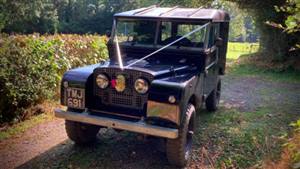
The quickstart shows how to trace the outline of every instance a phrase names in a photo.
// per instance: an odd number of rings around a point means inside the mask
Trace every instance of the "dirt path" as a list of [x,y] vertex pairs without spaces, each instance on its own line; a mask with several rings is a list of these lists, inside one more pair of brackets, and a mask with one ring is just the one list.
[[[53,119],[55,120],[33,127],[18,137],[8,139],[0,142],[0,160],[1,168],[71,168],[167,168],[171,168],[167,163],[166,157],[162,151],[163,147],[154,140],[141,140],[137,139],[136,135],[131,133],[123,132],[119,134],[111,130],[102,130],[99,134],[98,143],[84,148],[75,146],[71,141],[67,139],[64,127],[64,121],[59,119]],[[300,84],[282,83],[266,80],[256,77],[248,77],[227,76],[223,77],[222,106],[226,108],[233,108],[246,112],[253,111],[262,106],[278,107],[279,108],[286,107],[295,114],[300,113]],[[192,160],[193,161],[188,168],[201,168],[200,163],[201,158],[197,158]],[[196,153],[203,149],[197,146],[193,152]],[[209,167],[209,161],[203,166]]]
[[41,124],[30,129],[18,137],[17,137],[0,142],[0,162],[2,166],[0,168],[13,168],[22,164],[41,154],[47,150],[66,140],[67,136],[64,129],[64,121],[60,119],[55,119],[55,120]]

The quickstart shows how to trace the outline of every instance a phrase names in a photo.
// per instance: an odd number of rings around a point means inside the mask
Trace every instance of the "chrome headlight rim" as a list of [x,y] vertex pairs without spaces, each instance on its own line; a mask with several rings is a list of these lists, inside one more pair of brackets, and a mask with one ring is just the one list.
[[[102,73],[100,74],[98,74],[96,78],[96,83],[98,87],[102,89],[106,89],[109,85],[109,80],[108,76]],[[103,84],[100,84],[101,83]]]
[[[139,78],[135,80],[134,87],[136,92],[140,94],[146,94],[149,90],[149,83],[146,79],[142,78]],[[142,84],[146,85],[144,87],[144,89],[139,88],[137,87],[141,87],[143,86],[139,86],[137,85],[142,85]]]

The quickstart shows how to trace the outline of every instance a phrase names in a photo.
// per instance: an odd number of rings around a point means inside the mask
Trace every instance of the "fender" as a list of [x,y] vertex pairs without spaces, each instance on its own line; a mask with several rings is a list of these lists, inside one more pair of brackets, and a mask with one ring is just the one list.
[[[68,82],[68,86],[76,88],[81,88],[86,89],[90,87],[90,85],[93,85],[92,81],[93,77],[93,71],[95,68],[100,66],[100,64],[93,64],[95,65],[91,65],[74,69],[72,69],[64,73],[61,83],[61,104],[64,105],[65,105],[64,100],[64,82]],[[89,103],[88,101],[90,94],[90,93],[87,89],[85,99],[87,103]],[[92,87],[91,88],[92,90]]]
[[67,81],[69,84],[69,86],[84,88],[86,85],[87,79],[92,75],[93,71],[96,67],[99,67],[99,64],[93,64],[95,65],[91,65],[74,69],[72,69],[64,73],[62,81]]
[[[176,103],[172,103],[178,105],[181,113],[180,114],[180,121],[182,121],[184,117],[183,113],[181,112],[185,112],[187,103],[192,96],[199,87],[198,84],[199,79],[196,73],[189,73],[191,74],[186,74],[174,77],[152,81],[151,87],[149,92],[149,96],[148,100],[171,104],[168,101],[169,96],[173,95],[176,99]],[[201,99],[200,96],[201,91],[196,91],[199,92],[199,96],[197,96],[197,99]]]

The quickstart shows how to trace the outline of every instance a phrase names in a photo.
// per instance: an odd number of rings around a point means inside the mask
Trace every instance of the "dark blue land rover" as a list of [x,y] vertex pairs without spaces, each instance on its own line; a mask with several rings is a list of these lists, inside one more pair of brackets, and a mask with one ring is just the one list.
[[219,102],[221,87],[220,75],[224,75],[225,69],[226,55],[230,15],[223,11],[214,9],[171,8],[163,8],[152,6],[147,8],[143,8],[116,14],[114,18],[112,31],[109,35],[110,39],[107,44],[109,51],[109,60],[98,64],[66,71],[62,80],[61,95],[61,103],[67,107],[67,111],[56,109],[55,116],[66,119],[66,130],[69,138],[77,144],[87,144],[95,140],[100,128],[111,128],[139,133],[159,137],[165,140],[167,157],[170,163],[179,166],[185,166],[190,156],[193,134],[196,128],[196,111],[204,102],[208,111],[216,111]]

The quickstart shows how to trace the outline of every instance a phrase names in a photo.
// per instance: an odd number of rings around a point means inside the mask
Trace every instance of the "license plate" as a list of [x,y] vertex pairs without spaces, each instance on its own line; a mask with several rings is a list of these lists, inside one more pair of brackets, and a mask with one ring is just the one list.
[[65,101],[67,102],[65,102],[67,106],[71,108],[84,109],[85,107],[85,91],[84,89],[74,88],[67,88],[65,91]]

